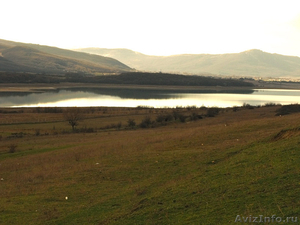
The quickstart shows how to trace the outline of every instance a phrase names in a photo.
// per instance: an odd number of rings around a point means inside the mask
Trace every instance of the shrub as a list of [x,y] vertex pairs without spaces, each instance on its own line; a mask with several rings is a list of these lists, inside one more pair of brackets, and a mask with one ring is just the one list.
[[179,120],[181,122],[185,122],[186,118],[186,116],[185,116],[181,113],[180,113],[176,110],[173,111],[173,116],[174,120]]
[[40,135],[40,129],[36,129],[35,131],[35,135],[38,136]]
[[285,105],[280,108],[275,112],[277,112],[276,114],[277,116],[281,115],[285,115],[293,113],[297,113],[300,112],[300,105],[298,104],[293,104],[289,105]]
[[62,108],[52,107],[45,107],[44,109],[44,113],[62,113],[63,112]]
[[179,117],[180,113],[178,111],[174,110],[173,109],[173,114],[172,112],[174,120],[177,120]]
[[282,105],[280,104],[278,104],[270,102],[269,103],[265,103],[264,106],[266,107],[270,107],[278,105]]
[[87,133],[91,133],[95,132],[94,128],[90,127],[89,128],[85,127],[86,128],[82,129],[82,132]]
[[17,145],[15,144],[11,144],[10,146],[9,144],[8,150],[9,148],[8,152],[11,153],[15,153],[16,151]]
[[197,114],[198,113],[193,112],[195,113],[192,113],[190,117],[192,121],[193,120],[196,121],[196,120],[201,119],[202,119],[202,116]]
[[128,122],[128,126],[132,128],[136,126],[136,123],[134,119],[128,119],[127,124]]
[[197,109],[197,106],[193,105],[191,106],[187,106],[187,108],[186,106],[187,110]]
[[168,122],[173,120],[174,118],[172,114],[167,114],[165,117],[165,121]]
[[122,125],[122,123],[120,122],[115,126],[119,129],[121,129]]
[[242,107],[249,109],[254,109],[254,106],[250,106],[252,105],[245,103],[244,102]]
[[180,121],[180,122],[184,123],[186,119],[186,116],[182,115],[184,114],[179,114],[179,117],[178,117]]
[[173,120],[173,118],[174,118],[172,114],[169,114],[165,115],[158,115],[156,118],[156,122],[161,123],[169,122]]
[[21,138],[26,134],[22,132],[18,132],[16,133],[11,133],[11,137],[10,135],[9,138]]
[[142,121],[140,124],[141,129],[142,128],[146,128],[150,127],[151,123],[152,125],[151,118],[148,116],[146,116]]
[[144,105],[140,105],[135,108],[140,109],[152,109],[155,107],[151,106]]
[[206,116],[211,117],[213,117],[219,114],[220,109],[215,107],[211,107],[213,108],[209,108],[207,111],[207,112]]
[[238,107],[236,106],[235,106],[232,108],[233,112],[234,112],[238,111]]
[[156,118],[156,122],[161,123],[163,123],[165,119],[164,115],[158,115]]

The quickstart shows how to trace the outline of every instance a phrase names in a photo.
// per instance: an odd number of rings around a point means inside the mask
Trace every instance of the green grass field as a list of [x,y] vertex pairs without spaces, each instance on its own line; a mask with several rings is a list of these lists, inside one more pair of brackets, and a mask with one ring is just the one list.
[[[205,116],[208,110],[204,108],[162,109],[141,108],[82,108],[81,119],[74,133],[61,111],[49,112],[32,108],[18,109],[2,109],[0,116],[0,224],[213,224],[242,224],[236,218],[248,217],[248,222],[256,217],[269,217],[261,224],[270,224],[282,218],[287,225],[287,217],[300,217],[300,113],[295,113],[282,116],[274,116],[280,106],[250,108],[242,107],[235,110],[231,108],[223,109],[214,117]],[[174,119],[160,122],[154,122],[159,116],[181,114],[186,118],[184,123]],[[144,128],[139,127],[146,117],[150,117],[151,122]],[[128,119],[136,121],[136,126],[128,127]],[[192,115],[199,115],[202,119],[192,119]]]

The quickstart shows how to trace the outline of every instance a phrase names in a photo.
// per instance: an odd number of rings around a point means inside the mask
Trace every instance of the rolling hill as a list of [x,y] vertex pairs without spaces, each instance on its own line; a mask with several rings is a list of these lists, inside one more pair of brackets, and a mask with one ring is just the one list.
[[77,51],[85,52],[114,58],[137,70],[151,71],[155,72],[159,71],[166,72],[199,74],[208,74],[206,73],[230,76],[251,77],[271,77],[296,78],[300,78],[300,58],[298,57],[267,53],[260,50],[254,49],[239,53],[225,54],[189,54],[166,56],[151,56],[125,49],[86,48],[82,49],[77,49]]
[[102,56],[62,49],[54,47],[44,46],[33,44],[28,44],[8,41],[0,39],[0,71],[9,72],[22,72],[45,73],[55,73],[62,74],[67,72],[94,73],[115,73],[131,71],[133,70],[124,64],[114,59]]

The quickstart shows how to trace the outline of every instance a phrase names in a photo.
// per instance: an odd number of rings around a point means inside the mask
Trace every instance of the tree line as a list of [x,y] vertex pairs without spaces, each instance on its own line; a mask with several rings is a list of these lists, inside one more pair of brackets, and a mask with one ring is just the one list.
[[250,87],[254,86],[252,83],[246,82],[241,79],[220,78],[203,76],[187,75],[183,75],[164,73],[157,73],[135,72],[122,73],[118,75],[109,75],[97,76],[88,74],[80,73],[67,73],[64,75],[52,75],[40,74],[18,73],[0,72],[0,82],[3,83],[59,83],[63,82],[84,83],[118,84],[148,85],[193,86],[231,86]]

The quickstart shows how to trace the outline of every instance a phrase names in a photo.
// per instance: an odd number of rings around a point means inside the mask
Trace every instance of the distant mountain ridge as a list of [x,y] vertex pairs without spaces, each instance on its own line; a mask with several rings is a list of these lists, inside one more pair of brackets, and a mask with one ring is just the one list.
[[78,51],[101,55],[114,58],[137,70],[159,72],[187,73],[194,74],[211,74],[231,76],[250,77],[254,77],[295,78],[300,78],[300,58],[295,56],[286,56],[278,54],[273,54],[254,49],[239,53],[223,54],[187,54],[167,56],[154,56],[146,55],[126,49],[85,48],[84,48],[75,50]]
[[107,57],[63,49],[47,46],[15,42],[3,40],[0,39],[0,71],[9,72],[22,72],[45,73],[56,73],[61,74],[69,72],[84,73],[116,73],[132,71],[131,68],[115,59]]

